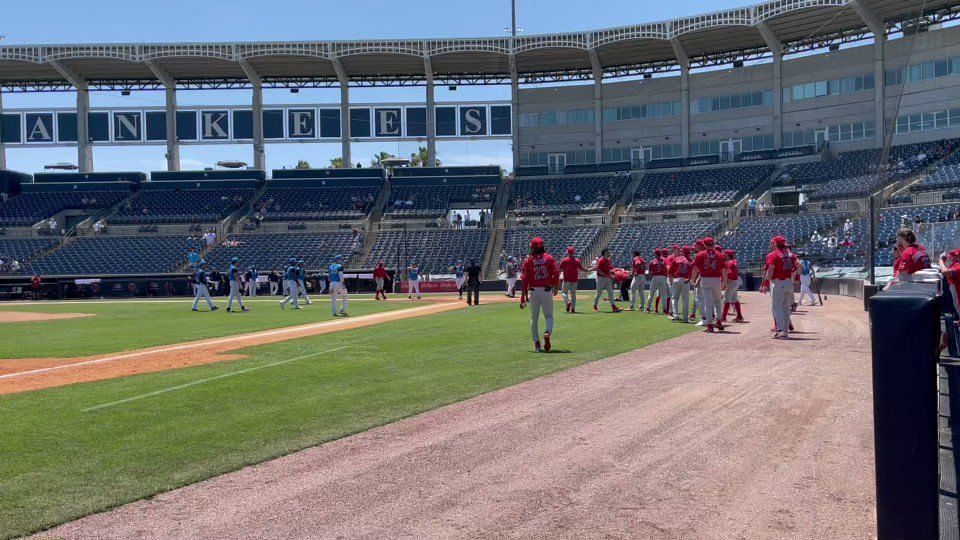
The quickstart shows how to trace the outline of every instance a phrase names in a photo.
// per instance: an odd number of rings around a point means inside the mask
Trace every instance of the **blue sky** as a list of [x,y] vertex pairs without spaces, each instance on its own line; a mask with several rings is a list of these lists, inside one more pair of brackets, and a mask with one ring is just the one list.
[[[1,44],[28,44],[126,42],[313,40],[501,36],[510,21],[510,0],[465,1],[461,0],[357,0],[352,2],[273,0],[269,2],[245,0],[219,1],[202,0],[128,1],[102,0],[47,0],[40,9],[37,2],[6,2],[0,24]],[[528,34],[584,30],[646,22],[713,11],[747,4],[750,0],[687,0],[671,2],[644,0],[518,0],[518,25]],[[138,170],[164,170],[163,146],[94,147],[94,164],[97,171]],[[509,141],[438,143],[438,158],[449,165],[500,164],[509,168],[511,159]],[[299,158],[323,167],[340,154],[339,144],[271,144],[266,148],[269,169],[293,166]],[[253,162],[250,145],[181,146],[182,169],[204,168],[224,159]],[[34,173],[53,162],[76,162],[75,148],[22,149],[7,149],[8,168]],[[423,102],[424,88],[359,88],[351,90],[352,102]],[[76,95],[69,93],[4,94],[4,108],[74,107]],[[306,89],[295,95],[286,90],[264,90],[264,103],[339,103],[338,89]],[[182,91],[177,98],[180,105],[249,104],[249,91]],[[138,106],[163,104],[163,92],[135,92],[130,96],[120,96],[118,92],[91,93],[91,106]],[[436,101],[509,99],[508,87],[459,87],[456,92],[437,86]],[[369,163],[370,156],[382,150],[405,156],[416,149],[413,143],[353,143],[353,159]]]

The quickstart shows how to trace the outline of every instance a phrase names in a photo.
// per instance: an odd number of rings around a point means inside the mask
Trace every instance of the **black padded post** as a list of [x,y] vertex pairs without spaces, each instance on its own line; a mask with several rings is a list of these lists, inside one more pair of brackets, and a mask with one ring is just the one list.
[[875,449],[876,463],[877,535],[879,540],[904,539],[938,539],[939,498],[938,493],[938,419],[937,368],[940,327],[940,305],[935,288],[924,284],[899,284],[894,289],[883,291],[872,297],[869,305],[872,351]]

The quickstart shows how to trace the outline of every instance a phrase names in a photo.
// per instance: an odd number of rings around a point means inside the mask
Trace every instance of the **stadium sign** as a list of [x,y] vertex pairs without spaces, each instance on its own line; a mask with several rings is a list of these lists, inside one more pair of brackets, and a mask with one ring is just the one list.
[[[262,117],[264,139],[271,142],[339,142],[341,138],[341,115],[338,105],[266,105]],[[134,108],[91,108],[88,115],[90,142],[95,145],[166,144],[166,110],[162,107]],[[249,106],[179,107],[176,114],[176,129],[178,141],[183,144],[208,144],[250,142],[253,137],[253,115]],[[75,109],[17,110],[6,109],[0,118],[0,141],[6,146],[63,146],[77,144],[77,114]],[[387,104],[367,106],[352,106],[349,111],[350,139],[354,141],[397,140],[423,141],[427,135],[426,107],[418,104]],[[511,107],[508,101],[487,103],[441,104],[435,107],[434,122],[436,137],[440,139],[505,139],[511,136]]]

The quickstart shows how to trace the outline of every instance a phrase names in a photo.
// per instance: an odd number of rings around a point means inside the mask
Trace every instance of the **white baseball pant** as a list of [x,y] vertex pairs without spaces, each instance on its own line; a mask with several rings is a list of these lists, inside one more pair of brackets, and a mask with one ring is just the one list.
[[194,284],[195,294],[195,298],[193,304],[192,309],[196,310],[201,299],[201,298],[205,299],[208,305],[212,310],[214,306],[207,287],[205,284]]
[[528,289],[528,305],[530,309],[531,319],[531,331],[534,342],[540,342],[539,325],[539,321],[540,313],[542,310],[546,325],[545,331],[553,335],[554,315],[554,302],[552,292],[546,290],[542,287]]
[[232,309],[232,305],[235,298],[236,299],[241,309],[245,308],[242,301],[242,295],[240,294],[239,287],[240,284],[238,280],[230,281],[230,291],[229,293],[227,309]]
[[335,316],[338,309],[338,299],[341,299],[341,305],[339,309],[342,313],[346,313],[347,307],[348,294],[346,289],[342,283],[338,282],[331,282],[330,286],[331,306],[331,313]]
[[[419,285],[419,280],[409,280],[409,289],[408,296],[413,296],[411,295],[416,294],[419,299],[421,296]],[[331,283],[331,291],[333,286]]]
[[572,309],[575,310],[576,306],[577,297],[578,281],[563,281],[561,288],[563,299],[565,304],[570,304]]
[[772,311],[777,330],[785,334],[788,334],[789,329],[794,290],[794,283],[792,279],[777,279],[772,281],[771,293]]
[[811,275],[800,275],[801,286],[801,290],[800,294],[799,303],[803,304],[805,296],[809,296],[811,305],[815,304],[816,300],[814,296],[810,287],[811,281]]
[[663,275],[655,275],[651,277],[651,284],[646,309],[651,310],[654,304],[655,298],[659,295],[661,304],[664,304],[670,296],[667,283],[667,277]]
[[635,310],[637,299],[638,297],[639,299],[640,308],[643,309],[645,302],[645,294],[646,278],[642,275],[635,275],[631,281],[630,294],[630,308]]
[[615,305],[613,289],[613,281],[611,277],[605,277],[597,276],[596,281],[596,291],[594,301],[594,307],[596,308],[604,291],[606,291],[609,303]]
[[269,284],[270,295],[273,296],[277,295],[278,289],[278,282],[272,281],[270,281]]
[[297,280],[298,290],[298,294],[302,295],[305,300],[305,303],[308,305],[312,304],[312,302],[308,295],[306,284],[304,279]]
[[705,316],[706,324],[711,325],[719,320],[719,314],[722,308],[722,277],[700,277],[703,305],[703,313]]
[[675,278],[672,285],[672,304],[677,308],[671,307],[671,309],[677,317],[682,311],[683,321],[686,322],[689,320],[689,296],[690,290],[688,282],[680,278]]
[[516,287],[517,277],[506,277],[507,285],[507,294],[511,296],[515,295],[516,291]]
[[739,298],[738,293],[740,286],[740,280],[729,280],[727,288],[724,292],[724,302],[732,304],[739,302]]
[[281,307],[283,307],[287,304],[292,302],[293,306],[297,309],[299,309],[299,294],[297,281],[292,279],[284,279],[284,288],[287,294],[281,302]]

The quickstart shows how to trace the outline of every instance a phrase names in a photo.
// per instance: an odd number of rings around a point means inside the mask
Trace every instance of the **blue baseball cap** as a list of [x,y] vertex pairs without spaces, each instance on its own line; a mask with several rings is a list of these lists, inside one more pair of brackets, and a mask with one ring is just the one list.
[[238,262],[238,258],[236,257],[234,257],[231,259],[231,263],[236,263]]
[[342,256],[338,254],[333,257],[333,260],[337,261],[342,260]]
[[292,256],[289,260],[290,265],[291,264],[295,264],[297,263],[297,259],[293,257]]
[[297,262],[302,264],[305,263],[305,260],[301,258],[301,259],[297,260],[299,261]]
[[201,259],[198,264],[201,265],[205,265],[207,264],[205,260],[206,259]]

